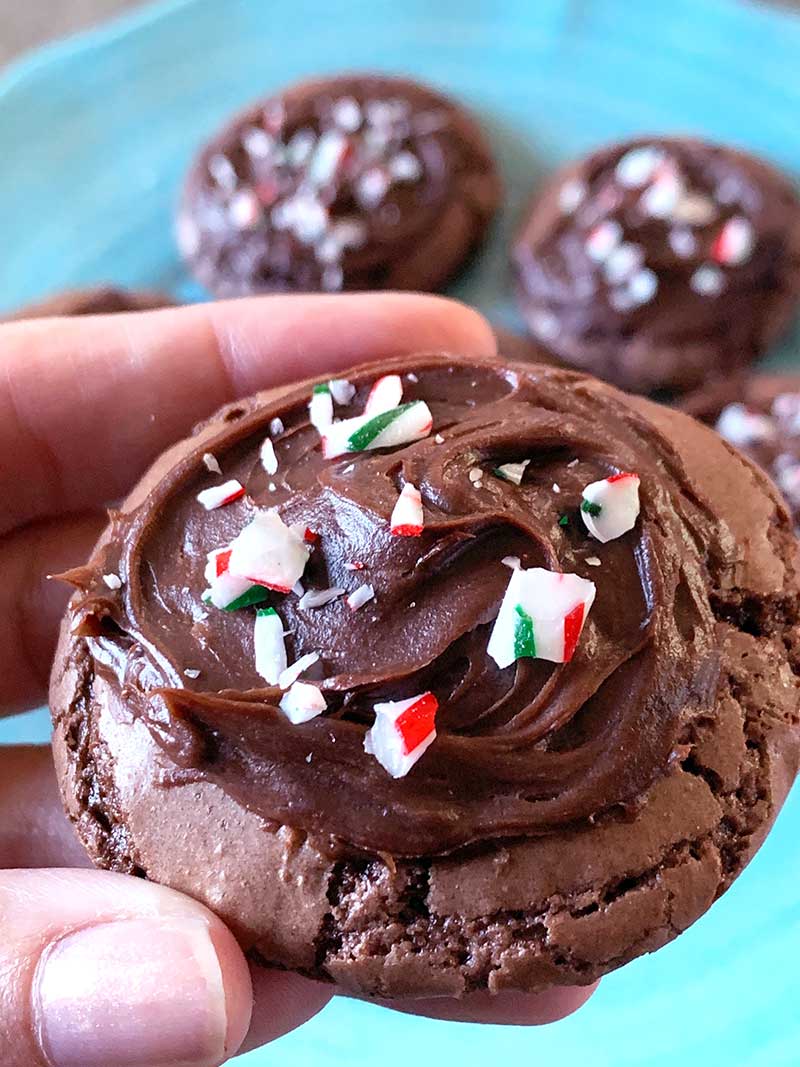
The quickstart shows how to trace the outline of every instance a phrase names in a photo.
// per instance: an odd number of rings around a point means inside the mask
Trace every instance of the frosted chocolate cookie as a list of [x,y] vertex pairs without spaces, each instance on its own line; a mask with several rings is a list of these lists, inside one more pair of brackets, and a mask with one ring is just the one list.
[[763,161],[733,149],[695,139],[640,139],[602,149],[559,172],[535,200],[512,251],[519,301],[533,336],[565,361],[632,391],[683,393],[714,377],[726,377],[762,354],[783,330],[795,310],[800,292],[800,201],[789,180]]
[[683,415],[572,372],[530,364],[419,354],[230,404],[159,459],[116,513],[88,563],[65,576],[74,585],[51,680],[55,759],[67,810],[96,864],[165,883],[208,903],[229,923],[253,959],[298,970],[368,996],[411,997],[587,983],[684,931],[731,884],[761,843],[796,774],[799,748],[796,542],[788,513],[772,483],[711,430]]
[[225,126],[201,152],[187,176],[176,229],[181,252],[198,280],[217,296],[230,297],[262,292],[362,290],[387,288],[437,290],[445,284],[481,241],[499,202],[500,185],[488,145],[476,121],[459,105],[423,85],[403,79],[366,74],[303,82],[252,106]]

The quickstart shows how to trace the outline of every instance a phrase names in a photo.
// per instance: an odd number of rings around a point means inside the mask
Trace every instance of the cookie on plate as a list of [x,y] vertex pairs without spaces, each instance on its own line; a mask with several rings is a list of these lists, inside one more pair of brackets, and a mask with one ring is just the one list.
[[63,316],[76,316],[148,310],[174,306],[174,300],[166,294],[156,291],[126,289],[109,285],[65,291],[24,306],[3,317],[1,321],[12,321],[35,318]]
[[731,148],[686,138],[637,139],[602,149],[559,172],[534,201],[512,251],[520,305],[533,335],[565,361],[632,391],[681,394],[714,377],[724,377],[761,355],[786,327],[800,297],[800,201],[789,180],[763,161]]
[[684,931],[730,885],[760,845],[796,774],[800,747],[797,547],[789,515],[770,481],[703,424],[592,379],[556,367],[421,354],[230,404],[159,459],[116,513],[88,563],[66,576],[76,588],[64,622],[51,687],[55,758],[66,807],[96,864],[163,882],[206,902],[229,923],[252,959],[301,971],[366,996],[415,997],[587,983]]
[[201,151],[186,180],[176,227],[180,250],[198,280],[217,296],[228,297],[264,292],[388,289],[438,290],[454,275],[481,241],[499,202],[500,184],[490,151],[479,125],[459,104],[416,82],[374,74],[360,74],[303,82],[255,104],[229,122]]

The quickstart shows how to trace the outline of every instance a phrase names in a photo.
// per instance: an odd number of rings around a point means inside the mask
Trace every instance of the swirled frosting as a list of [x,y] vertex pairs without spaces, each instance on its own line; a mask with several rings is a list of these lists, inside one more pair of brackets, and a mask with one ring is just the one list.
[[[359,414],[377,373],[403,374],[404,400],[424,399],[434,416],[431,435],[410,445],[325,459],[307,409],[311,386],[230,406],[152,472],[113,523],[91,563],[70,576],[79,589],[72,601],[73,630],[86,636],[96,670],[114,679],[133,715],[144,718],[161,747],[160,785],[196,777],[211,780],[266,819],[334,838],[352,847],[407,856],[440,854],[490,838],[544,834],[619,806],[633,807],[652,783],[668,769],[684,714],[713,707],[718,673],[714,620],[708,598],[704,556],[715,522],[693,490],[667,439],[648,421],[644,409],[597,382],[551,368],[422,355],[350,374],[356,395],[336,416]],[[329,708],[321,717],[293,726],[276,707],[280,695],[255,672],[252,607],[226,613],[202,602],[207,552],[230,542],[260,507],[320,533],[303,578],[306,590],[372,584],[376,597],[354,612],[341,597],[321,607],[302,610],[297,595],[271,595],[283,623],[290,662],[313,650],[321,657],[305,677],[321,685]],[[505,557],[518,556],[523,566],[568,571],[593,580],[598,593],[573,659],[564,665],[523,658],[502,671],[487,654],[487,641],[509,578]],[[394,780],[363,747],[377,702],[413,696],[428,689],[438,697],[437,739],[405,778]],[[635,471],[641,479],[641,512],[633,530],[603,545],[590,537],[579,513],[583,486],[621,471]],[[426,526],[419,537],[393,537],[388,518],[406,480],[420,487]],[[247,495],[208,513],[195,499],[214,479],[202,459],[210,451],[227,477],[240,479]],[[520,486],[495,475],[498,465],[530,459]],[[268,475],[259,458],[260,446],[271,433],[278,462],[277,474]],[[119,575],[121,588],[108,588],[108,574]]]

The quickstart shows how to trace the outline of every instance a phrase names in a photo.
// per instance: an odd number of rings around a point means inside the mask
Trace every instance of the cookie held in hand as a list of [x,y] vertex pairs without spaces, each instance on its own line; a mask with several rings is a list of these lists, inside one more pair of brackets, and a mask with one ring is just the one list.
[[88,564],[66,575],[74,586],[51,682],[55,756],[67,809],[96,864],[160,881],[206,902],[229,923],[252,958],[317,976],[365,996],[416,997],[587,983],[688,928],[732,882],[761,843],[796,775],[799,745],[796,540],[784,505],[769,481],[701,423],[556,367],[422,354],[229,404],[158,461],[115,514]]

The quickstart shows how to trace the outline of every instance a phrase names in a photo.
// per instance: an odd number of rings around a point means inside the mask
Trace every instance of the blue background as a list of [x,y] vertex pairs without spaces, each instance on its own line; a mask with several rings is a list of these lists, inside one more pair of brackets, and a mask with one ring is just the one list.
[[[0,81],[0,309],[65,286],[102,281],[163,286],[186,298],[202,297],[180,268],[171,236],[171,215],[181,177],[194,148],[234,107],[295,77],[346,68],[378,68],[420,76],[464,99],[484,118],[509,186],[505,209],[483,256],[452,290],[501,321],[514,324],[505,257],[508,238],[531,188],[553,165],[608,139],[642,131],[696,132],[749,147],[800,176],[800,17],[780,8],[725,0],[671,0],[663,5],[625,0],[409,0],[258,2],[254,0],[184,0],[152,7],[99,31],[44,50],[12,67]],[[800,1016],[795,969],[800,956],[800,794],[795,791],[766,846],[734,888],[679,941],[607,978],[584,1010],[566,1021],[541,1029],[482,1027],[418,1020],[339,998],[305,1028],[239,1061],[244,1067],[330,1064],[343,1067],[426,1067],[453,1056],[465,1067],[496,1061],[524,1065],[557,1059],[564,1067],[671,1067],[677,1056],[685,1066],[794,1067],[800,1062]],[[46,739],[46,718],[40,713],[3,724],[0,741]],[[798,329],[774,360],[800,360]]]

